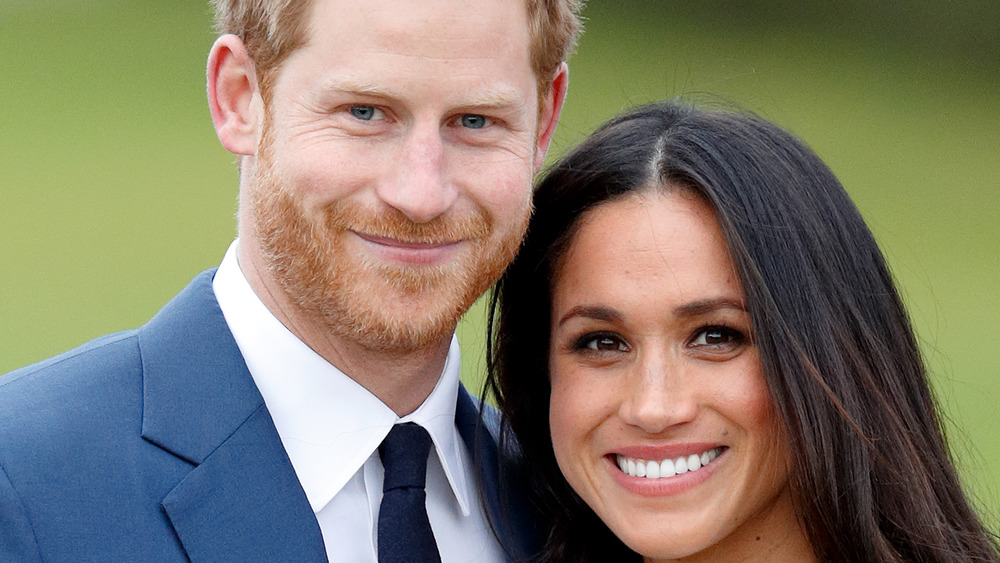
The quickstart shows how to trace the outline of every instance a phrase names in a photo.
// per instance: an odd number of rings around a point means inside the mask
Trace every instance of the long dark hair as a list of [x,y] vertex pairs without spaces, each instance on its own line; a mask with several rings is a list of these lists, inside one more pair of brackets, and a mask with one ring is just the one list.
[[744,290],[765,378],[791,451],[790,483],[800,517],[818,559],[829,561],[999,561],[996,537],[984,527],[964,495],[945,443],[944,432],[911,325],[880,249],[852,201],[827,166],[802,141],[759,117],[735,112],[706,112],[675,101],[641,106],[610,120],[549,170],[535,192],[535,212],[522,250],[493,290],[486,392],[491,393],[505,416],[503,440],[518,442],[540,507],[552,525],[545,557],[553,561],[591,561],[636,558],[571,490],[555,464],[548,423],[550,390],[548,374],[550,283],[583,213],[633,192],[682,185],[703,197],[714,209]]

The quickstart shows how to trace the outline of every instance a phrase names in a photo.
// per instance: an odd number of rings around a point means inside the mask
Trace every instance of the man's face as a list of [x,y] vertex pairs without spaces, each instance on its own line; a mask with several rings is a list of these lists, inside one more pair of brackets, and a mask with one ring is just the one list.
[[367,0],[362,9],[349,0],[315,0],[308,43],[285,60],[273,85],[258,155],[248,163],[249,185],[244,185],[240,233],[249,256],[310,321],[373,350],[408,351],[448,335],[463,312],[494,281],[514,255],[524,232],[530,209],[531,181],[545,144],[539,138],[536,81],[529,63],[529,39],[525,3],[507,0],[478,2],[472,12],[462,0],[403,1]]

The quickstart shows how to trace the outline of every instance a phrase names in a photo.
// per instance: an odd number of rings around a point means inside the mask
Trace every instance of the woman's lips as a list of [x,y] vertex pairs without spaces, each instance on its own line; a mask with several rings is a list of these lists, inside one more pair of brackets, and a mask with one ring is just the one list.
[[693,445],[682,448],[670,448],[668,452],[658,448],[626,448],[620,453],[611,453],[604,457],[608,469],[617,483],[631,492],[645,496],[661,496],[681,493],[707,480],[716,469],[718,464],[728,450],[727,446],[707,445]]

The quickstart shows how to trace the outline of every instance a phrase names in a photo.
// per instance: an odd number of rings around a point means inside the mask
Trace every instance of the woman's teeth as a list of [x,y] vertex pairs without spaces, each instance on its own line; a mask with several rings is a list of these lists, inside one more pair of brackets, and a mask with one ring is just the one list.
[[652,460],[645,460],[617,455],[616,459],[618,467],[629,476],[653,479],[673,477],[684,473],[697,471],[702,467],[714,461],[722,451],[723,447],[716,447],[701,453],[678,457],[674,459]]

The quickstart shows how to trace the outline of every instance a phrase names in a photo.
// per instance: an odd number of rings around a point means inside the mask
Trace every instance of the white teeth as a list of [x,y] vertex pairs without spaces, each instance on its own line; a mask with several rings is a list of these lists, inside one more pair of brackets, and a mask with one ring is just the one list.
[[692,454],[688,456],[687,461],[688,471],[695,471],[701,467],[700,456],[697,454]]
[[620,455],[616,455],[616,462],[621,471],[633,477],[644,477],[650,479],[658,479],[667,478],[689,472],[694,472],[714,461],[722,451],[722,447],[717,447],[698,454],[691,454],[673,459],[664,459],[660,461],[630,458]]
[[675,470],[677,474],[682,474],[688,472],[687,459],[689,458],[683,457],[679,457],[675,462]]
[[660,473],[661,477],[672,477],[676,475],[675,465],[672,459],[663,459],[660,464]]
[[649,461],[646,465],[646,477],[650,479],[656,479],[660,477],[660,472],[659,463],[656,461]]

